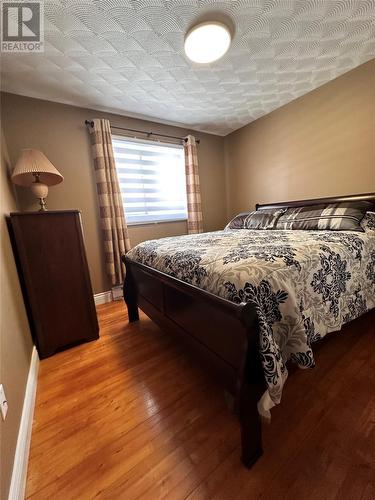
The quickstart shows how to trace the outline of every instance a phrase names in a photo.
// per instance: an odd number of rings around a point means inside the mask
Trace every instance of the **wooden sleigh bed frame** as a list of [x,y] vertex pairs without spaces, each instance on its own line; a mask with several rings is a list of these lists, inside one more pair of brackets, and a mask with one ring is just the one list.
[[[244,465],[250,468],[262,454],[261,420],[257,408],[257,403],[266,389],[262,366],[259,354],[259,329],[255,305],[248,303],[236,304],[150,267],[130,260],[124,256],[123,261],[126,267],[126,278],[124,284],[124,298],[128,311],[129,321],[133,322],[139,320],[138,307],[157,324],[163,329],[171,332],[180,337],[191,354],[212,372],[216,378],[234,398],[235,410],[239,417],[241,429],[241,458]],[[375,193],[368,194],[256,205],[256,210],[314,205],[318,203],[333,203],[351,201],[370,201],[375,206]]]

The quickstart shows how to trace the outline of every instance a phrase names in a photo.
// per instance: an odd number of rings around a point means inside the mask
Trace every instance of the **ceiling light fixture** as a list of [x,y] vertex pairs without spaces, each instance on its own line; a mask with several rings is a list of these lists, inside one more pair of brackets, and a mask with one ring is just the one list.
[[225,24],[218,22],[205,22],[193,26],[188,32],[185,38],[185,44],[184,46],[187,57],[194,62],[202,64],[215,61],[221,58],[227,51],[230,45],[232,36],[230,30]]

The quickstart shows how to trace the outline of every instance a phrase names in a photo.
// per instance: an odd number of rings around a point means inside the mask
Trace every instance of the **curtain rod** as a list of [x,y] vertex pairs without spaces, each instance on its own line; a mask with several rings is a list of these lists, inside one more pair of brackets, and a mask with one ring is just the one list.
[[[111,125],[111,128],[121,130],[138,133],[144,134],[148,137],[154,136],[167,138],[179,140],[186,142],[188,140],[184,137],[180,137],[171,135],[155,133],[151,132],[144,131],[137,129],[126,128],[117,126]],[[93,121],[85,120],[85,124],[88,125],[92,127],[94,126],[94,122]],[[196,143],[199,144],[201,140],[197,139],[196,138]]]

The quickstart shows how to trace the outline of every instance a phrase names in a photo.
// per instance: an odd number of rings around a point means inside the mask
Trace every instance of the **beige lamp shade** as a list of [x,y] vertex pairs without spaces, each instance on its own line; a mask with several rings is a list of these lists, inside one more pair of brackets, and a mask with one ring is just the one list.
[[22,149],[11,178],[13,183],[23,186],[31,186],[35,181],[35,174],[39,174],[39,182],[40,182],[48,186],[56,185],[64,180],[63,176],[58,171],[43,153],[37,150],[31,149]]

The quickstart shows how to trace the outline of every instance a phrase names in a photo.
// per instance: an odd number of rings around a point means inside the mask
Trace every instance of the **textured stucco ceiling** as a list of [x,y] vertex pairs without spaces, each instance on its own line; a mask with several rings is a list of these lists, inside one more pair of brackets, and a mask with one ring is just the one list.
[[[224,135],[279,107],[353,68],[375,57],[375,0],[230,0],[224,1],[202,0],[45,0],[45,52],[41,54],[2,54],[2,89],[10,92],[119,113],[146,117]],[[222,12],[231,17],[235,26],[235,35],[229,52],[218,62],[200,66],[186,59],[183,49],[184,34],[193,21],[210,10]]]

